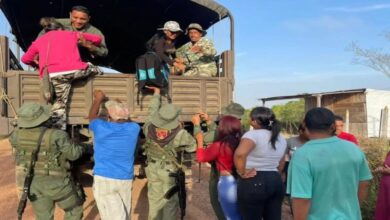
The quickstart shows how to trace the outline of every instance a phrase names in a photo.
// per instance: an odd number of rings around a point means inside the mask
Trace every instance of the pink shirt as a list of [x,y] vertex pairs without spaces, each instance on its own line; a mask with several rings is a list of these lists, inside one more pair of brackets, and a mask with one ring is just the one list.
[[48,72],[53,73],[74,70],[79,70],[84,69],[89,65],[81,60],[78,48],[78,41],[80,34],[88,41],[92,43],[97,46],[101,43],[102,39],[99,35],[84,33],[69,31],[50,31],[34,41],[22,58],[22,62],[28,65],[34,65],[34,60],[37,55],[39,56],[39,68],[40,78],[44,77],[43,76],[43,70],[46,65],[48,66]]

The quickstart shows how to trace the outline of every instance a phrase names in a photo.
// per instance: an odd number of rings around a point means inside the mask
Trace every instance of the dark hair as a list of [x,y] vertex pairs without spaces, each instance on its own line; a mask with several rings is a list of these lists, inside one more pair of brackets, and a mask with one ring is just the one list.
[[70,12],[77,11],[87,13],[85,14],[90,15],[90,12],[88,8],[84,6],[78,5],[76,6],[74,6],[72,7]]
[[45,32],[46,33],[50,31],[57,30],[63,30],[64,28],[64,27],[61,23],[57,22],[54,18],[41,18],[40,23],[40,24],[43,28]]
[[306,128],[305,127],[303,122],[299,124],[298,128],[298,132],[304,132]]
[[241,121],[236,118],[232,116],[223,116],[219,122],[218,129],[218,135],[216,141],[220,141],[223,146],[228,146],[232,149],[233,153],[239,144],[242,134],[242,127],[240,122]]
[[343,117],[339,115],[334,115],[335,122],[336,121],[344,121]]
[[250,115],[251,119],[256,121],[257,124],[261,126],[262,129],[270,130],[272,134],[271,133],[270,144],[271,142],[273,148],[276,149],[276,148],[275,144],[278,138],[281,129],[280,128],[280,124],[278,120],[276,119],[275,115],[272,111],[271,109],[264,107],[256,107],[251,111]]
[[318,107],[310,110],[306,113],[304,120],[306,127],[309,131],[328,132],[332,125],[335,121],[335,117],[333,113],[333,112],[328,109],[322,107]]

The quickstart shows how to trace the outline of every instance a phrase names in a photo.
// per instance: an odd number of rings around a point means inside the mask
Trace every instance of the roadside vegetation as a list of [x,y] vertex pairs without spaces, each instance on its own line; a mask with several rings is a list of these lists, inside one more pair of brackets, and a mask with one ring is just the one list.
[[[387,153],[390,149],[389,141],[384,139],[358,138],[361,147],[365,153],[371,170],[373,170],[379,166],[383,164],[385,157]],[[373,174],[373,179],[370,184],[366,201],[364,203],[361,208],[363,220],[369,220],[373,219],[375,210],[378,191],[379,187],[380,179],[380,174]]]

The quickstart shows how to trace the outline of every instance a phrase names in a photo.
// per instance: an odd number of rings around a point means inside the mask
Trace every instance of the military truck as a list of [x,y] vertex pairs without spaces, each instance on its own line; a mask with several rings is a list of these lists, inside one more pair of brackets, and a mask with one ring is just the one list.
[[[102,66],[107,66],[122,73],[118,74],[104,74],[86,82],[76,83],[71,94],[68,123],[71,134],[77,129],[88,126],[87,115],[93,100],[93,90],[102,89],[110,99],[119,99],[128,104],[132,120],[143,123],[147,115],[147,108],[151,95],[143,95],[137,104],[137,81],[135,75],[135,58],[145,52],[144,43],[155,33],[157,28],[163,25],[165,21],[175,20],[184,28],[193,22],[199,23],[206,29],[226,18],[230,19],[230,49],[222,52],[215,58],[218,68],[218,77],[197,77],[169,76],[169,89],[172,99],[172,103],[182,108],[181,121],[190,122],[192,115],[199,111],[207,112],[213,118],[217,117],[223,107],[230,103],[233,99],[234,79],[234,28],[232,15],[226,8],[212,0],[147,0],[141,1],[109,0],[87,0],[82,3],[91,10],[91,19],[90,23],[101,30],[105,36],[109,54],[107,58],[101,61]],[[9,98],[12,105],[2,100],[0,104],[0,133],[8,133],[13,129],[11,121],[15,116],[14,109],[17,110],[24,102],[43,102],[40,92],[38,73],[34,71],[24,71],[18,60],[8,47],[8,39],[0,36],[0,87]],[[17,0],[1,0],[0,5],[1,9],[7,18],[20,48],[26,50],[41,30],[38,24],[41,17],[53,17],[60,18],[67,17],[71,7],[79,3],[75,1],[39,1]],[[177,43],[177,48],[190,40],[183,34]],[[167,101],[165,97],[163,102]]]

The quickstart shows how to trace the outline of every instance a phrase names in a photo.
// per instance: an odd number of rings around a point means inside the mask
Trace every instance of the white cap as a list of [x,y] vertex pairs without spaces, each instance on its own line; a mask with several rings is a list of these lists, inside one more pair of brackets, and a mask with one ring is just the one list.
[[175,21],[168,21],[165,23],[163,28],[159,28],[158,30],[167,30],[173,32],[183,32],[183,31],[180,27],[178,23]]

